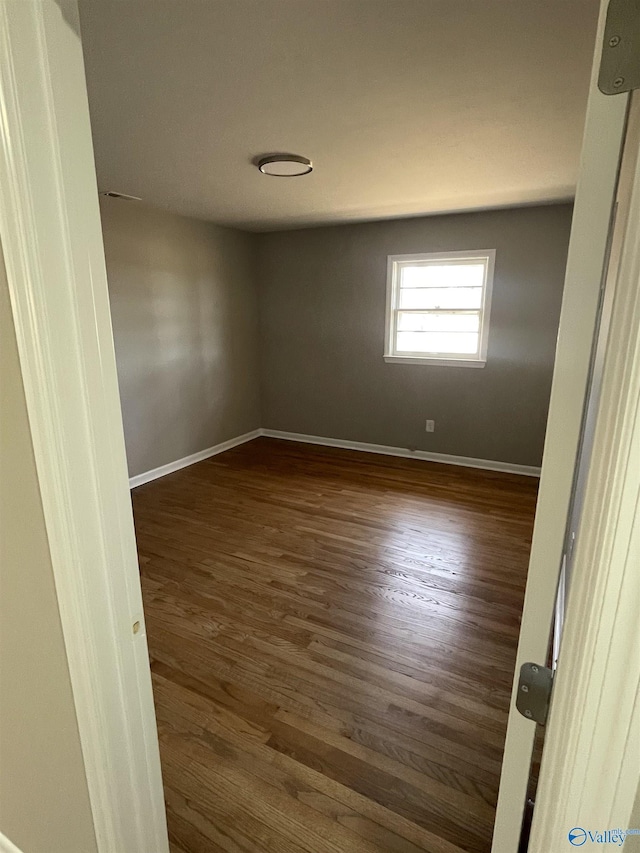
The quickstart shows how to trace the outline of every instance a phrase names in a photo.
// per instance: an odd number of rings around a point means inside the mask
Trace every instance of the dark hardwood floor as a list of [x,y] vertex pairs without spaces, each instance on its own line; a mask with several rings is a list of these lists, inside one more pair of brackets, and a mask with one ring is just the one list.
[[272,853],[343,853],[347,851],[409,853],[489,853],[536,495],[535,479],[261,438],[134,490],[133,496],[171,842],[174,853],[265,851]]

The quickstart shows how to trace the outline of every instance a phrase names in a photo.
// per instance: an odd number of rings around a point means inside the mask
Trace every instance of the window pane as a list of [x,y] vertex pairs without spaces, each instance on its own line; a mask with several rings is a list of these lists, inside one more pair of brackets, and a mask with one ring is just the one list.
[[478,350],[479,338],[478,333],[454,332],[406,332],[402,331],[397,333],[396,342],[396,352],[429,353],[442,355],[451,354],[461,354],[476,355]]
[[449,263],[440,265],[436,264],[429,264],[401,267],[400,284],[401,288],[447,287],[482,286],[484,282],[485,268],[484,263]]
[[397,331],[429,331],[452,332],[478,332],[480,324],[479,313],[464,314],[460,313],[413,313],[398,312],[397,323]]
[[401,289],[399,295],[399,309],[480,309],[482,302],[483,287],[443,288],[428,287],[430,288],[423,288]]

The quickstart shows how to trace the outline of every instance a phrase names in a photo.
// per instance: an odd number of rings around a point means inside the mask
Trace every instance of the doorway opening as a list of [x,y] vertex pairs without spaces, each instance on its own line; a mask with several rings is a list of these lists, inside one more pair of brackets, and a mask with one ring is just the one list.
[[[571,9],[531,9],[530,4],[468,12],[461,32],[459,16],[406,4],[335,4],[331,9],[278,3],[254,22],[240,4],[214,2],[185,20],[181,10],[133,3],[125,13],[88,2],[80,6],[108,278],[171,842],[179,853],[211,849],[299,849],[303,826],[306,849],[489,851],[491,846],[542,456],[572,217],[572,202],[598,11],[594,2],[578,29]],[[428,79],[445,66],[431,51],[455,32],[471,52],[460,79],[443,100]],[[509,130],[487,132],[469,99],[498,116],[511,110],[503,66],[523,103]],[[523,52],[519,62],[490,48],[506,17]],[[126,107],[117,94],[132,60],[144,85],[130,89]],[[571,81],[570,109],[553,82],[561,66]],[[522,152],[536,152],[537,166],[522,174]],[[529,114],[542,89],[549,101],[540,115]],[[357,145],[349,127],[371,128]],[[542,51],[550,60],[543,73],[535,57]],[[203,157],[203,131],[213,150]],[[415,112],[426,97],[435,108]]]

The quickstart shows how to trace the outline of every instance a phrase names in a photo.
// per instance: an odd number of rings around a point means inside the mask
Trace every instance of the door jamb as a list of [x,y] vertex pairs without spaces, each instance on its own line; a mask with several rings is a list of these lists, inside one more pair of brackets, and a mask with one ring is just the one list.
[[[539,491],[508,723],[492,847],[492,853],[512,853],[518,849],[536,726],[521,716],[515,706],[520,668],[524,662],[546,663],[582,424],[608,242],[610,221],[614,205],[629,96],[625,94],[606,96],[597,87],[602,35],[604,31],[608,0],[601,0],[579,174],[570,240]],[[548,633],[539,626],[549,627]]]
[[33,446],[96,837],[99,853],[122,851],[169,853],[158,745],[123,435],[77,5],[75,0],[42,0],[36,3],[1,0],[0,11],[0,228]]
[[[630,153],[635,160],[628,219],[621,236],[623,240],[605,356],[602,386],[576,552],[571,591],[544,749],[530,844],[530,853],[546,853],[565,844],[569,830],[578,826],[589,832],[630,828],[629,823],[640,782],[640,642],[637,631],[640,600],[640,336],[640,133],[635,132]],[[633,109],[640,106],[635,92]]]

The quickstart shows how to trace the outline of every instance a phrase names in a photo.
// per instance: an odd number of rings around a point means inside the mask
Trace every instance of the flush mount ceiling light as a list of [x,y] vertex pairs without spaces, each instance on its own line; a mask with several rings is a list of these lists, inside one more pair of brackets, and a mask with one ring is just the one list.
[[298,155],[288,154],[273,155],[267,156],[260,159],[257,164],[260,171],[264,174],[272,176],[285,177],[301,176],[311,172],[313,168],[311,161],[304,157]]
[[100,191],[100,195],[111,198],[115,198],[130,201],[141,201],[141,198],[135,196],[122,193],[114,191]]

